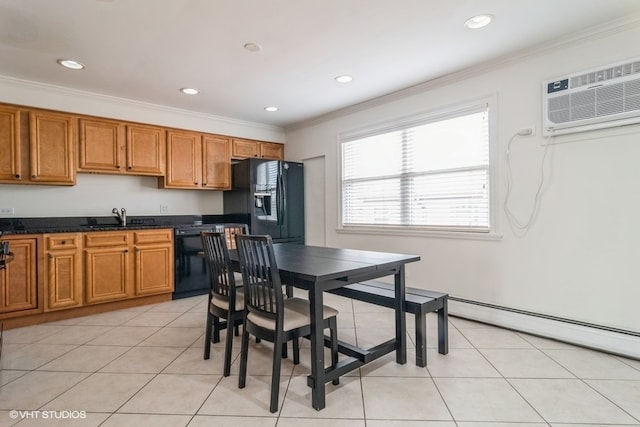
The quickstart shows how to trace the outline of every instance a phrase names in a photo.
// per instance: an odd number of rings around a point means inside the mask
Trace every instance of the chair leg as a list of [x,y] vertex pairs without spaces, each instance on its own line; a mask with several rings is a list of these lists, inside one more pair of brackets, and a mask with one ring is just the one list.
[[298,365],[300,363],[299,359],[300,347],[299,339],[298,337],[294,337],[293,341],[293,345],[294,359],[293,358],[294,365]]
[[281,358],[279,353],[277,349],[282,346],[286,346],[286,342],[283,342],[283,338],[281,334],[277,334],[274,344],[272,374],[271,389],[270,408],[270,412],[273,413],[277,412],[278,408],[279,389],[279,385],[281,368]]
[[282,358],[284,359],[288,358],[288,351],[287,344],[288,343],[284,342],[281,347],[282,347]]
[[[230,370],[232,351],[233,338],[234,336],[230,328],[227,328],[227,331],[225,345],[225,352],[224,365],[223,376],[228,377],[230,374]],[[233,325],[235,322],[235,316],[230,313],[228,317],[227,321],[229,325]]]
[[239,377],[238,388],[244,388],[246,384],[247,360],[248,352],[249,334],[246,329],[246,322],[245,322],[243,330],[241,345],[241,357],[240,364]]
[[221,325],[220,318],[217,316],[213,316],[213,342],[216,343],[220,342],[220,333]]
[[205,331],[204,350],[204,359],[206,360],[210,358],[211,334],[212,336],[212,323],[213,317],[209,311],[207,315]]
[[[338,348],[337,325],[337,321],[336,317],[331,317],[329,320],[330,333],[331,343],[331,348],[332,368],[336,367],[338,363]],[[339,384],[339,378],[335,378],[332,382],[332,384],[337,385]]]

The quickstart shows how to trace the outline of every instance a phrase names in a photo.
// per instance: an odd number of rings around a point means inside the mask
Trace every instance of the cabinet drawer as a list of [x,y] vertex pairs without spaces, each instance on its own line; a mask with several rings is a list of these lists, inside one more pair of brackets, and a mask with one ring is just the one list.
[[129,246],[130,233],[126,232],[89,232],[84,234],[84,244],[85,248],[100,247]]
[[173,231],[172,229],[163,229],[161,230],[138,231],[134,232],[134,244],[139,245],[154,243],[172,243]]
[[46,249],[49,251],[53,250],[76,249],[80,247],[80,241],[81,243],[80,234],[75,233],[71,234],[55,234],[45,235]]

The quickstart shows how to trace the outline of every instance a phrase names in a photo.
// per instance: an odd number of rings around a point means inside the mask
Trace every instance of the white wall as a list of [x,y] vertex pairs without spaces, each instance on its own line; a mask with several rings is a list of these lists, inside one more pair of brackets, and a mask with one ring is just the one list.
[[[535,126],[536,136],[517,139],[512,150],[514,182],[512,210],[523,219],[531,208],[543,153],[541,129],[541,87],[544,80],[617,61],[640,57],[640,24],[527,53],[515,58],[427,84],[417,89],[370,103],[366,107],[347,111],[286,132],[288,157],[301,159],[326,156],[326,223],[327,245],[420,254],[421,261],[408,266],[409,285],[447,292],[456,297],[626,330],[640,332],[640,277],[638,241],[640,237],[640,126],[605,130],[567,138],[555,137],[546,162],[549,179],[537,220],[525,236],[516,235],[509,227],[502,206],[504,194],[504,151],[509,138],[520,129]],[[478,240],[432,237],[349,234],[337,232],[339,194],[338,133],[476,98],[489,94],[497,95],[497,183],[499,240]],[[640,358],[639,339],[632,337],[637,342],[632,354]],[[476,314],[477,319],[492,321],[487,314]],[[502,324],[516,328],[515,324],[503,319]],[[310,222],[307,229],[321,226]],[[598,343],[581,342],[598,347]],[[576,142],[559,143],[571,139]]]
[[[169,215],[181,215],[218,214],[223,212],[221,191],[158,189],[156,178],[148,177],[84,174],[78,173],[77,186],[67,187],[32,185],[0,185],[0,207],[13,207],[15,211],[14,217],[79,216],[96,216],[109,215],[113,207],[125,207],[129,215],[160,215],[160,204],[169,205]],[[284,131],[276,127],[190,112],[166,107],[72,90],[0,76],[0,102],[130,121],[275,142],[284,142]]]
[[[112,208],[126,208],[128,216],[164,215],[186,215],[223,214],[222,191],[158,189],[156,177],[102,175],[94,174],[78,174],[76,185],[70,187],[35,185],[0,185],[0,207],[13,207],[15,211],[14,215],[3,215],[2,218],[21,217],[103,216],[110,216]],[[160,204],[169,206],[168,213],[160,213]]]

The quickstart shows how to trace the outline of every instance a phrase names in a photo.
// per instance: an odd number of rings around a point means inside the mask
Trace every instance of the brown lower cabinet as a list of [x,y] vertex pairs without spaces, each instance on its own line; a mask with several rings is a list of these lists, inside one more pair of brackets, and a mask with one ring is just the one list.
[[173,231],[169,229],[154,230],[99,232],[85,233],[84,239],[85,279],[85,304],[91,304],[119,300],[139,296],[172,292],[174,284],[173,275]]
[[82,233],[57,233],[44,235],[46,275],[45,280],[45,287],[47,294],[45,300],[45,311],[64,309],[78,307],[83,304],[82,257]]
[[155,231],[133,232],[134,246],[134,292],[136,296],[141,296],[169,292],[173,292],[174,288],[173,261],[174,261],[173,250],[173,230],[163,230]]
[[131,262],[130,245],[132,232],[91,232],[84,235],[84,261],[85,293],[85,304],[91,304],[130,298],[133,294],[131,275]]
[[38,288],[37,269],[37,243],[38,239],[35,237],[13,237],[4,239],[10,241],[10,250],[13,254],[13,259],[7,263],[5,269],[0,270],[0,318],[16,315],[29,314],[38,308],[38,303],[37,292]]
[[174,281],[173,229],[147,229],[126,231],[101,231],[81,233],[59,233],[5,236],[2,240],[8,240],[14,257],[0,273],[0,319],[10,319],[34,315],[52,315],[56,312],[107,303],[173,293]]

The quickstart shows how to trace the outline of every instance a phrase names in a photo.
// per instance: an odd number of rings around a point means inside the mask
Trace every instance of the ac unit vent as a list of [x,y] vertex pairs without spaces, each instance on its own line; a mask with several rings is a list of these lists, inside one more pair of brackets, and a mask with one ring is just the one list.
[[557,135],[623,125],[640,123],[640,60],[633,60],[559,78],[543,83],[543,133],[547,135],[552,134]]

